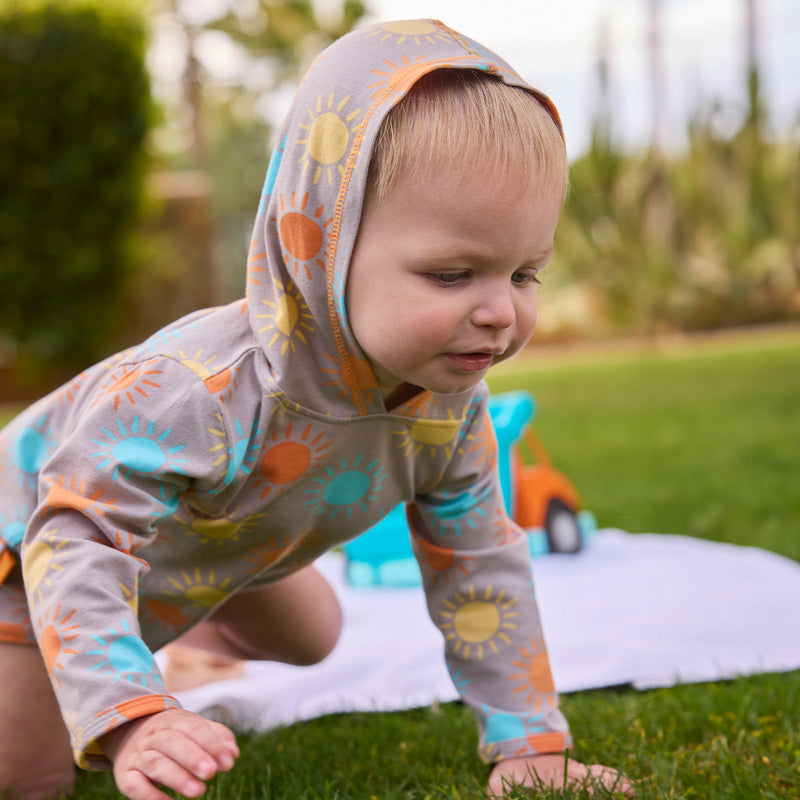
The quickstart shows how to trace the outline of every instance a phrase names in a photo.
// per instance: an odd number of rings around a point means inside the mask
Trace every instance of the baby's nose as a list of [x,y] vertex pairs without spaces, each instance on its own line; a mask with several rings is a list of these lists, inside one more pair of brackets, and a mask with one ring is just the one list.
[[516,311],[513,300],[509,291],[493,290],[484,294],[480,299],[472,314],[472,320],[475,325],[500,329],[506,329],[512,327],[516,320]]

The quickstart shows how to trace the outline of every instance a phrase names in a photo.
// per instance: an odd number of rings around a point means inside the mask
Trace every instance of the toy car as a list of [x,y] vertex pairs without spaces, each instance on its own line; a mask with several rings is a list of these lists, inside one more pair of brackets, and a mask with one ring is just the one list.
[[[582,508],[578,493],[567,477],[554,468],[545,448],[529,424],[535,412],[535,402],[528,393],[519,391],[494,395],[489,398],[489,409],[498,442],[498,468],[507,513],[527,532],[530,556],[538,556],[548,553],[577,553],[596,529],[594,515]],[[356,539],[344,545],[349,583],[358,586],[412,586],[421,583],[419,568],[412,553],[404,505],[393,508],[389,515]]]

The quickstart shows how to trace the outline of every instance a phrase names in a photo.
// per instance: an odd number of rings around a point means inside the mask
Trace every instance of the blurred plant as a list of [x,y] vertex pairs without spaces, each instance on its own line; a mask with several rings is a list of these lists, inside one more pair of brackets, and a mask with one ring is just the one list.
[[666,331],[706,329],[800,317],[800,129],[780,142],[769,136],[754,49],[751,43],[746,77],[748,104],[734,133],[725,131],[719,121],[730,116],[718,103],[697,111],[690,122],[688,149],[678,154],[664,154],[654,136],[653,145],[641,155],[624,154],[613,142],[607,98],[607,66],[602,57],[598,65],[600,104],[589,151],[572,164],[570,196],[557,234],[556,259],[560,282],[579,282],[593,295],[595,307],[601,306],[607,333],[653,334]]
[[159,0],[160,13],[154,19],[155,32],[170,33],[174,46],[183,50],[179,93],[173,92],[168,104],[167,122],[156,141],[161,143],[165,164],[173,168],[200,168],[209,172],[213,182],[220,279],[227,299],[242,294],[247,245],[271,147],[271,127],[276,105],[294,87],[305,68],[321,49],[353,28],[367,10],[358,0],[319,4],[309,0],[220,0],[203,10],[188,0]]
[[7,0],[0,8],[0,286],[0,345],[9,351],[19,367],[35,373],[45,364],[70,371],[106,354],[110,337],[119,324],[121,292],[132,264],[129,235],[139,212],[144,164],[143,144],[151,112],[148,78],[145,69],[145,24],[135,0]]

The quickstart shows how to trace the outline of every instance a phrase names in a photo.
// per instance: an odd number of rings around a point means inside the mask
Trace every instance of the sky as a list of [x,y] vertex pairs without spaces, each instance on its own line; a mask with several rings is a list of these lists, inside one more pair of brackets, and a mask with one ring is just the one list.
[[[587,145],[598,94],[596,64],[599,38],[603,29],[608,43],[611,97],[615,107],[613,134],[617,141],[634,148],[648,143],[652,127],[651,96],[646,46],[646,0],[495,0],[489,3],[472,0],[366,0],[376,19],[435,17],[496,51],[530,82],[550,95],[562,113],[569,152],[577,154]],[[682,145],[687,116],[702,102],[721,101],[733,126],[739,119],[745,102],[744,0],[661,0],[664,77],[662,96],[662,137],[668,148]],[[800,118],[800,0],[755,0],[759,28],[757,50],[763,85],[773,125],[783,132]]]
[[[497,52],[530,82],[552,97],[562,116],[569,153],[574,158],[586,148],[598,103],[597,60],[602,32],[609,56],[610,95],[614,106],[612,134],[616,142],[634,150],[649,144],[652,127],[652,96],[646,46],[646,0],[493,0],[489,3],[476,0],[364,0],[371,12],[364,22],[419,17],[438,18]],[[721,104],[720,124],[733,130],[741,121],[746,99],[744,30],[745,0],[661,0],[663,83],[660,93],[661,145],[678,150],[684,142],[687,118],[696,109],[716,101]],[[757,52],[763,88],[773,130],[783,135],[800,121],[800,0],[753,0],[757,11],[758,31]],[[218,33],[200,42],[200,55],[213,76],[225,82],[227,72],[242,71],[242,61]],[[162,29],[151,49],[150,66],[169,83],[170,73],[181,69],[182,59],[175,57],[180,46]],[[217,16],[227,0],[183,0],[184,13],[202,23],[205,18]],[[289,89],[272,100],[267,112],[274,123],[280,121],[292,94]],[[336,13],[343,0],[314,0],[319,14]],[[178,73],[171,76],[174,87]]]

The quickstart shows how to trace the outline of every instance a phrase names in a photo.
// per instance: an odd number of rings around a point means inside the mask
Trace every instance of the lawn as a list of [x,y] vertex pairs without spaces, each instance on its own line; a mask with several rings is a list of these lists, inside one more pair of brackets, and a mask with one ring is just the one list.
[[[638,349],[577,357],[532,351],[514,366],[504,367],[492,380],[493,390],[528,389],[537,399],[536,427],[557,466],[571,477],[600,524],[637,532],[677,533],[767,548],[800,561],[800,329],[773,335],[669,348]],[[800,798],[800,675],[799,671],[644,692],[621,688],[564,695],[562,702],[575,734],[575,757],[617,766],[639,782],[638,798]],[[242,736],[242,756],[235,770],[212,783],[206,797],[228,800],[264,798],[443,799],[479,797],[487,771],[475,757],[476,736],[472,717],[464,707],[455,704],[400,713],[335,715],[261,736]],[[110,775],[81,774],[76,797],[87,800],[115,795]]]

